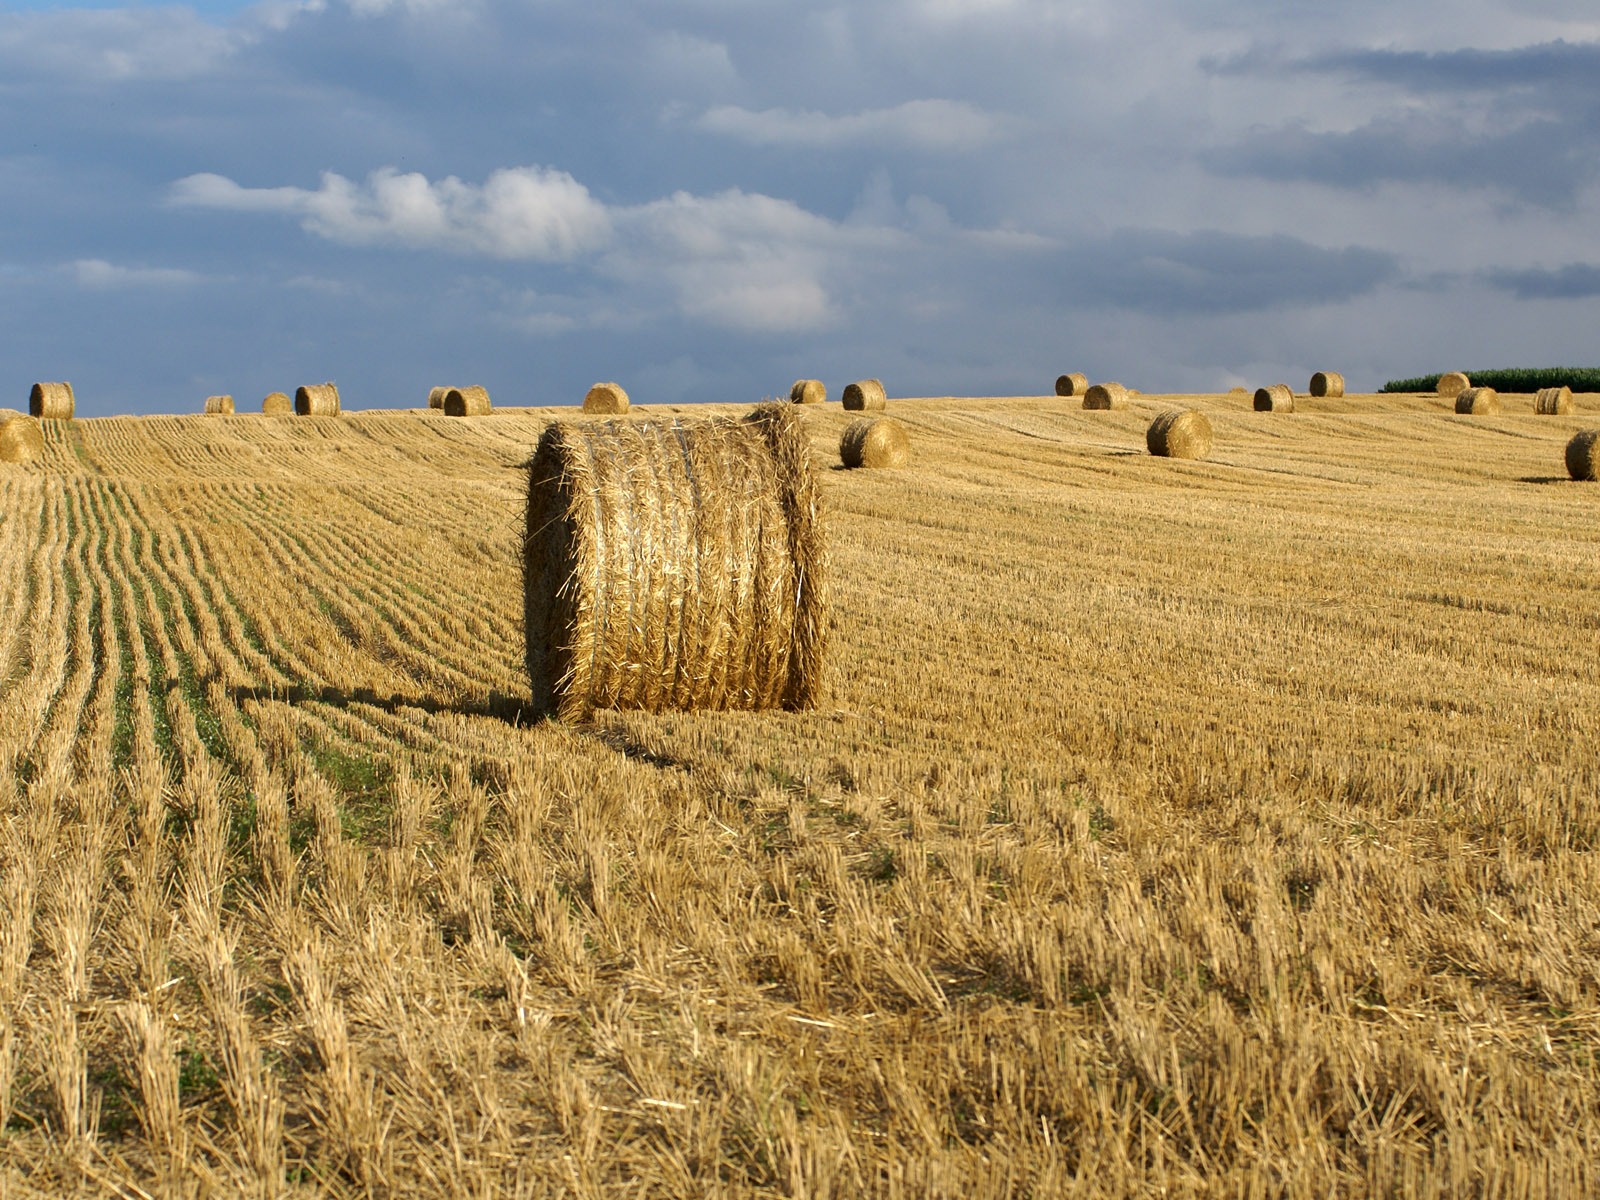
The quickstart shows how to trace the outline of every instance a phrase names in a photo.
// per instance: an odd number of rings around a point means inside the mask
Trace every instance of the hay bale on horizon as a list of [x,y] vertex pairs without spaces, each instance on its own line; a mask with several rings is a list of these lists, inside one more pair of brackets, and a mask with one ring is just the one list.
[[1168,410],[1157,416],[1147,430],[1147,446],[1150,454],[1161,457],[1202,459],[1210,452],[1213,439],[1212,427],[1204,413],[1194,409]]
[[1454,399],[1471,386],[1468,376],[1461,372],[1450,371],[1441,375],[1436,386],[1436,394],[1443,399]]
[[341,411],[340,398],[337,386],[331,382],[318,385],[309,385],[298,387],[293,401],[296,414],[302,416],[339,416]]
[[1055,396],[1068,398],[1084,396],[1089,387],[1087,376],[1081,373],[1069,373],[1058,376],[1055,385]]
[[460,417],[487,415],[492,411],[492,403],[486,388],[479,385],[474,385],[464,388],[449,388],[443,404],[444,415]]
[[802,418],[789,403],[760,404],[745,417],[596,422],[560,420],[546,428],[529,463],[524,553],[526,664],[534,702],[566,720],[581,719],[597,709],[809,709],[820,699],[827,628],[827,555],[823,514]]
[[1345,381],[1341,373],[1318,371],[1311,376],[1309,384],[1309,393],[1312,397],[1327,398],[1339,398],[1345,395]]
[[827,392],[825,384],[821,380],[811,379],[797,379],[790,389],[790,402],[800,404],[824,403],[827,399]]
[[586,394],[582,408],[583,412],[592,414],[617,415],[628,411],[630,403],[628,395],[621,386],[613,382],[601,382],[592,386]]
[[1121,410],[1127,407],[1131,392],[1118,382],[1106,382],[1088,386],[1083,393],[1082,408],[1086,410]]
[[1459,414],[1482,415],[1498,415],[1501,411],[1500,400],[1495,389],[1488,387],[1471,387],[1461,392],[1455,399],[1455,412]]
[[843,465],[849,468],[896,468],[906,466],[910,460],[910,439],[904,426],[893,418],[859,418],[847,426],[841,437],[839,453]]
[[1238,397],[1245,398],[1251,395],[1250,391],[1242,385],[1234,385],[1229,390],[1228,395],[1231,397]]
[[75,395],[70,382],[37,382],[32,385],[29,398],[29,414],[37,419],[72,419],[75,411]]
[[203,412],[207,415],[232,415],[235,411],[235,404],[232,395],[218,395],[208,396],[204,402]]
[[1289,385],[1280,383],[1258,388],[1253,395],[1253,409],[1259,412],[1295,412],[1295,397]]
[[1574,412],[1573,394],[1569,386],[1564,385],[1559,387],[1539,389],[1535,398],[1535,412],[1540,415],[1568,415]]
[[1565,451],[1565,459],[1568,471],[1573,480],[1594,481],[1600,478],[1600,429],[1580,430],[1569,442]]
[[448,385],[432,387],[428,394],[428,408],[443,411],[445,399],[451,389]]
[[286,393],[276,391],[267,394],[262,401],[262,411],[264,415],[273,416],[281,416],[293,414],[295,410],[294,403]]
[[44,455],[45,443],[40,420],[32,416],[9,409],[0,409],[0,463],[21,464],[36,461]]
[[845,410],[857,411],[880,410],[886,407],[887,396],[883,385],[879,379],[867,379],[851,383],[846,386],[842,394],[842,404]]

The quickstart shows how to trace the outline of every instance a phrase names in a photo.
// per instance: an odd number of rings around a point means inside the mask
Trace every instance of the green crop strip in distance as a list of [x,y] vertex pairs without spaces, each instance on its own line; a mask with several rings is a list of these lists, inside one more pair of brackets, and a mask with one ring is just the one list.
[[[1546,388],[1566,386],[1577,392],[1600,392],[1600,367],[1571,368],[1563,367],[1544,368],[1516,368],[1473,370],[1465,372],[1474,386],[1490,387],[1500,391],[1512,393],[1531,393]],[[1379,391],[1389,393],[1435,392],[1442,372],[1386,382]]]

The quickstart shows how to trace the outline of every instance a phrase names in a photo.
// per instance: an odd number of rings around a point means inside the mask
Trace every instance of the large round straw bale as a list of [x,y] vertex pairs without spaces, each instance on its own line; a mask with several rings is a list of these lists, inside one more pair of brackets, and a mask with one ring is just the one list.
[[1253,395],[1253,406],[1255,411],[1268,412],[1295,412],[1295,397],[1289,385],[1280,383],[1258,388]]
[[485,415],[493,411],[489,394],[484,386],[474,385],[463,388],[450,388],[443,404],[444,413],[449,416],[474,416]]
[[1487,387],[1471,387],[1461,392],[1455,399],[1455,411],[1459,414],[1486,415],[1498,415],[1501,409],[1499,398],[1495,389]]
[[840,455],[842,463],[848,468],[892,468],[906,466],[910,459],[910,441],[905,427],[892,417],[857,419],[847,426],[840,440]]
[[1087,376],[1081,373],[1068,373],[1058,376],[1055,385],[1055,394],[1059,397],[1081,397],[1085,394],[1089,386]]
[[627,412],[629,407],[629,397],[625,390],[619,385],[613,382],[601,382],[592,386],[587,393],[583,402],[584,413],[608,414],[613,415]]
[[790,393],[790,402],[804,404],[826,403],[827,395],[826,385],[821,381],[814,379],[797,379],[792,386]]
[[1345,382],[1342,374],[1335,372],[1324,372],[1318,371],[1311,376],[1308,390],[1312,397],[1342,398],[1345,393]]
[[601,422],[557,421],[546,429],[529,464],[524,556],[526,664],[535,703],[565,719],[580,719],[596,709],[803,709],[815,707],[820,697],[827,626],[827,558],[822,511],[802,419],[790,403],[760,404],[745,417]]
[[75,410],[75,398],[72,386],[69,382],[39,382],[32,385],[29,400],[29,412],[33,417],[43,419],[71,419]]
[[308,385],[297,388],[294,404],[296,414],[303,416],[336,416],[340,414],[340,399],[338,389],[334,383],[329,382],[319,385]]
[[232,395],[211,395],[205,399],[203,411],[208,415],[227,415],[235,413],[235,405]]
[[447,386],[436,386],[430,389],[428,396],[428,405],[429,409],[443,410],[445,398],[451,389]]
[[294,403],[286,393],[274,391],[264,397],[262,404],[262,413],[271,416],[279,416],[292,414],[295,410]]
[[1088,386],[1084,392],[1082,407],[1087,410],[1113,410],[1126,408],[1130,392],[1118,382],[1106,382]]
[[41,424],[37,418],[9,409],[0,409],[0,462],[11,464],[27,463],[39,459],[44,453],[44,439]]
[[1535,396],[1535,412],[1540,415],[1568,415],[1574,411],[1573,395],[1569,386],[1564,386],[1540,389]]
[[1595,481],[1600,478],[1600,429],[1580,430],[1569,442],[1565,451],[1565,459],[1570,476],[1575,480]]
[[1451,371],[1441,375],[1436,386],[1437,395],[1445,399],[1454,399],[1471,386],[1468,376],[1464,373]]
[[879,410],[886,407],[886,393],[882,383],[876,379],[866,379],[846,385],[842,395],[842,404],[845,409],[854,411]]
[[1147,430],[1147,447],[1152,455],[1177,458],[1203,458],[1209,453],[1212,443],[1212,428],[1206,415],[1198,410],[1169,410],[1157,416]]

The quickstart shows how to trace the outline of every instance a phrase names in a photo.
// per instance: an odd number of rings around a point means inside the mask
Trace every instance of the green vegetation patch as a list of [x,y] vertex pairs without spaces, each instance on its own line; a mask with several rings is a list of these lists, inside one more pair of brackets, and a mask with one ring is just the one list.
[[[1512,368],[1465,371],[1473,386],[1483,386],[1510,393],[1533,393],[1545,388],[1566,386],[1577,392],[1600,392],[1600,367],[1549,367],[1545,368]],[[1435,392],[1442,372],[1386,382],[1379,391],[1386,393]]]

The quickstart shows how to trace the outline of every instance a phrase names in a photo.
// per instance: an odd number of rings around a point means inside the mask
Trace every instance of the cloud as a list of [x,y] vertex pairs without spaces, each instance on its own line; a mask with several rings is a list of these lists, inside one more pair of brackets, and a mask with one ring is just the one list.
[[206,277],[186,269],[130,267],[117,265],[102,259],[80,259],[70,264],[69,268],[79,286],[93,290],[153,287],[186,287],[206,281]]
[[241,34],[208,22],[188,7],[165,7],[154,9],[71,9],[32,13],[0,13],[0,71],[12,84],[20,80],[46,80],[54,87],[89,84],[190,80],[219,71],[239,46]]
[[1581,299],[1600,296],[1600,265],[1575,263],[1554,269],[1493,269],[1483,273],[1483,277],[1491,286],[1510,293],[1521,299]]
[[736,106],[720,106],[706,111],[696,123],[700,129],[759,146],[792,146],[827,149],[864,145],[894,145],[934,151],[959,151],[975,149],[995,139],[1005,124],[998,118],[964,102],[939,99],[910,100],[896,106],[835,117],[816,111],[781,108],[754,111]]

